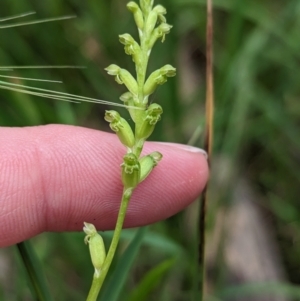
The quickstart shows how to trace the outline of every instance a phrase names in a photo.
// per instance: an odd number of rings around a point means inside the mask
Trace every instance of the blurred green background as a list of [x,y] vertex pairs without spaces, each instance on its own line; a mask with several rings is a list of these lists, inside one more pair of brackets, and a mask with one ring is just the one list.
[[[299,137],[300,109],[300,47],[299,43],[300,13],[300,1],[261,0],[214,0],[215,97],[216,101],[213,168],[209,204],[207,259],[208,280],[206,286],[207,300],[300,300],[300,259],[300,141]],[[81,1],[71,0],[2,0],[0,18],[36,10],[36,15],[22,19],[21,21],[76,14],[76,19],[12,28],[0,29],[0,66],[57,65],[74,65],[87,67],[82,69],[15,70],[12,75],[45,79],[62,80],[65,84],[23,82],[28,85],[116,102],[124,89],[102,70],[112,62],[133,71],[132,59],[124,54],[123,47],[118,41],[118,35],[127,32],[137,37],[132,15],[125,9],[126,2],[121,0],[104,1],[98,0]],[[206,17],[205,0],[164,0],[160,2],[168,9],[167,21],[174,26],[164,44],[158,43],[153,53],[149,68],[153,70],[168,62],[178,69],[177,77],[158,89],[152,99],[162,104],[165,113],[151,139],[187,143],[190,139],[194,145],[201,146],[204,119],[205,81],[205,31]],[[150,227],[145,233],[141,248],[136,258],[131,258],[133,265],[119,297],[107,295],[100,300],[191,300],[195,286],[196,214],[197,204],[176,216]],[[58,234],[46,233],[32,240],[39,256],[43,262],[54,300],[84,300],[89,287],[93,271],[82,233]],[[72,124],[105,130],[109,127],[103,121],[103,113],[107,106],[87,103],[76,104],[46,99],[0,90],[0,126],[28,126],[52,123]],[[0,251],[0,300],[32,300],[26,276],[14,246]],[[124,261],[121,256],[137,230],[125,230],[118,263]],[[122,279],[114,278],[114,283],[122,283]],[[109,241],[110,232],[104,236]],[[254,273],[248,273],[253,267]]]

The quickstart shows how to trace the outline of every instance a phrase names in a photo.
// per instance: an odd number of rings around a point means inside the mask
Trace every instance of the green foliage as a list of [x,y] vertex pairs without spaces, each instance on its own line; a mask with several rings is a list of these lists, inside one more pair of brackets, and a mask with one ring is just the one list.
[[129,274],[135,259],[142,244],[145,234],[147,230],[147,227],[141,227],[136,233],[134,237],[120,258],[118,262],[113,271],[105,290],[101,296],[100,301],[115,301],[123,299],[121,293],[124,286],[129,276]]
[[[299,50],[300,4],[298,0],[283,1],[237,0],[215,0],[215,85],[216,107],[215,130],[215,154],[229,161],[230,176],[219,191],[218,200],[211,200],[218,205],[209,213],[212,219],[218,207],[227,205],[238,175],[242,175],[251,180],[263,195],[262,204],[272,218],[288,274],[295,284],[300,282],[298,270],[300,249],[299,194],[300,162],[299,117],[300,75]],[[38,19],[77,13],[78,19],[0,30],[0,65],[71,65],[86,66],[86,69],[64,69],[20,70],[12,72],[17,76],[62,80],[65,84],[43,83],[33,84],[39,87],[117,102],[120,94],[124,92],[124,87],[115,84],[114,80],[103,69],[112,62],[123,62],[121,66],[133,72],[131,57],[126,58],[116,38],[122,29],[127,32],[134,32],[135,25],[122,0],[108,1],[3,0],[0,18],[29,11],[37,11]],[[205,0],[165,0],[161,3],[168,8],[168,22],[174,26],[165,42],[152,52],[149,70],[155,70],[167,62],[177,67],[179,76],[158,89],[150,98],[164,107],[164,117],[157,125],[152,139],[186,143],[204,119],[205,9]],[[147,300],[174,300],[175,296],[187,301],[193,286],[193,254],[190,250],[194,248],[193,234],[190,230],[194,221],[181,214],[151,227],[151,235],[146,236],[147,244],[131,271],[131,276],[123,291],[125,298],[139,284],[149,269],[157,266],[171,256],[172,250],[185,250],[180,265],[170,267],[171,273],[163,274],[165,286],[158,286]],[[44,99],[0,90],[0,126],[23,126],[53,123],[75,124],[104,130],[108,130],[108,125],[101,119],[108,106],[84,103],[76,104]],[[44,263],[55,300],[83,300],[90,283],[84,279],[91,277],[92,270],[84,266],[89,259],[84,245],[78,246],[83,236],[76,234],[44,234],[33,240]],[[15,301],[27,294],[26,283],[22,279],[12,283],[14,294],[2,287],[0,299]],[[271,286],[265,288],[291,297],[294,288],[283,284],[275,289]],[[226,282],[220,280],[215,296],[232,296],[231,292],[225,292]],[[242,291],[241,294],[248,295],[257,288],[253,286]],[[69,240],[62,251],[61,239]],[[174,292],[166,291],[169,286],[175,286]],[[221,280],[222,268],[216,272]],[[201,136],[195,143],[200,145]],[[163,236],[168,240],[163,244]]]

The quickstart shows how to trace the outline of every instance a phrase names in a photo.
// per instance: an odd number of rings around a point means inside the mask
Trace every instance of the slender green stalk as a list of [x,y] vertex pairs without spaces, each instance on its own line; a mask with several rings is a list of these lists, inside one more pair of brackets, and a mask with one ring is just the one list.
[[17,244],[17,248],[27,271],[35,292],[38,301],[53,301],[53,300],[49,291],[43,270],[37,257],[29,241],[24,241]]
[[[213,144],[213,127],[214,105],[213,70],[213,0],[207,0],[207,15],[206,38],[206,55],[207,59],[206,78],[206,120],[205,135],[204,148],[208,155],[208,163],[210,167],[211,161],[212,150]],[[206,186],[201,196],[199,217],[198,226],[199,239],[198,254],[198,274],[199,288],[197,292],[196,291],[195,301],[202,301],[204,298],[204,287],[206,274],[205,265],[206,222],[207,208],[207,201],[208,197],[207,192],[207,186]]]
[[86,223],[84,229],[86,235],[85,242],[89,244],[91,256],[95,271],[91,288],[86,301],[95,301],[99,293],[112,261],[120,238],[120,234],[122,229],[127,207],[133,191],[137,186],[141,182],[146,178],[161,159],[162,155],[158,152],[153,152],[145,156],[141,157],[141,153],[146,140],[152,133],[163,112],[162,107],[157,103],[148,104],[149,95],[155,92],[157,86],[165,83],[168,77],[176,76],[176,69],[170,65],[166,65],[155,71],[146,79],[147,68],[150,54],[155,42],[160,39],[164,41],[166,35],[171,30],[172,26],[166,23],[166,9],[160,5],[153,6],[153,0],[140,0],[140,5],[132,1],[127,4],[127,8],[132,12],[139,32],[140,43],[136,42],[131,35],[126,33],[119,36],[119,40],[124,46],[126,54],[131,55],[136,67],[136,78],[127,70],[113,64],[105,68],[109,75],[114,76],[116,81],[120,84],[124,84],[128,90],[120,98],[126,106],[135,125],[134,132],[131,128],[126,119],[122,118],[118,112],[111,110],[106,112],[104,119],[110,123],[110,127],[117,135],[121,143],[127,148],[127,152],[123,158],[122,169],[122,182],[124,186],[120,209],[114,234],[107,256],[106,257],[103,241],[92,224]]
[[132,194],[132,190],[129,195],[124,189],[121,204],[119,211],[116,225],[112,241],[106,258],[104,262],[103,266],[99,275],[95,272],[90,290],[86,301],[94,301],[96,300],[105,279],[110,266],[114,257],[119,241],[121,232],[126,214],[127,208]]

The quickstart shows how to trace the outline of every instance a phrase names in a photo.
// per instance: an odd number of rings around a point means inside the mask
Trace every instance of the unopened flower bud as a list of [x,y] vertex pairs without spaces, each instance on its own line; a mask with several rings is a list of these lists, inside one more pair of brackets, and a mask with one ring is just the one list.
[[118,66],[114,64],[112,64],[106,68],[104,69],[107,71],[109,75],[115,76],[115,80],[120,84],[125,84],[125,85],[132,94],[136,95],[138,91],[138,86],[136,81],[132,75],[125,69],[123,69]]
[[141,182],[147,178],[147,177],[162,158],[162,154],[158,152],[154,152],[150,154],[143,157],[139,160],[141,168],[140,181]]
[[126,146],[127,147],[131,148],[135,145],[135,140],[134,135],[130,126],[127,121],[123,118],[121,117],[119,113],[113,110],[106,110],[104,119],[109,122],[110,127],[117,135],[122,144]]
[[122,172],[122,181],[125,188],[125,189],[134,188],[136,187],[139,182],[140,178],[140,164],[136,156],[132,153],[127,153],[123,158],[123,163],[121,164]]
[[176,75],[176,69],[170,65],[166,65],[161,68],[151,73],[151,74],[148,78],[144,86],[144,93],[145,95],[149,95],[153,93],[159,84],[160,85],[161,85],[167,81],[167,77],[172,77]]
[[128,10],[130,10],[133,14],[135,21],[136,24],[139,30],[143,30],[144,24],[144,20],[142,12],[137,3],[130,1],[127,5]]
[[146,37],[150,37],[155,27],[157,22],[158,16],[157,12],[154,10],[152,10],[149,14],[147,20],[145,24],[145,29]]
[[138,140],[142,139],[146,140],[152,133],[154,129],[157,122],[161,119],[161,115],[163,112],[163,110],[161,106],[155,103],[152,103],[144,113],[143,122],[142,120],[141,124],[137,124],[136,133],[136,139]]
[[151,10],[153,6],[154,0],[140,0],[140,5],[141,9],[144,13],[145,16],[149,16],[148,15]]
[[95,269],[95,274],[98,278],[99,277],[102,267],[106,257],[106,253],[104,243],[102,238],[98,233],[94,225],[89,223],[84,222],[84,226],[83,230],[86,234],[84,241],[87,244],[89,244],[90,255],[91,257],[92,263]]

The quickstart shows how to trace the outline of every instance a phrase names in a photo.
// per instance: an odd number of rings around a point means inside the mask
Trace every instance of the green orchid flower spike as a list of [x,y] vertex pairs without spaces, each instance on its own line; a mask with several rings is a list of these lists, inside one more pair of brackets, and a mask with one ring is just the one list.
[[152,48],[158,40],[164,41],[166,36],[170,31],[172,26],[168,24],[165,16],[167,12],[165,8],[161,5],[154,6],[154,0],[140,0],[138,4],[132,1],[127,4],[127,8],[133,15],[138,30],[139,38],[139,43],[128,33],[119,35],[119,40],[124,46],[125,53],[131,56],[135,66],[136,74],[136,78],[128,71],[114,64],[112,64],[105,69],[109,75],[114,76],[118,84],[124,84],[128,91],[122,94],[120,98],[127,107],[134,124],[134,129],[132,129],[127,121],[117,112],[112,110],[106,111],[105,116],[105,120],[109,122],[111,128],[117,135],[121,143],[126,147],[127,151],[123,158],[123,163],[121,163],[121,177],[124,188],[118,216],[113,238],[109,249],[107,255],[105,251],[102,239],[92,224],[85,223],[84,231],[87,235],[85,241],[90,247],[90,251],[95,271],[91,288],[86,301],[95,301],[99,293],[112,261],[118,244],[128,204],[134,190],[140,182],[144,181],[158,163],[162,158],[162,154],[158,152],[154,152],[145,156],[141,157],[141,153],[146,139],[151,135],[154,130],[157,123],[161,118],[163,111],[162,107],[157,103],[148,104],[149,95],[155,92],[158,86],[164,84],[168,77],[174,77],[176,74],[176,69],[170,65],[166,65],[153,72],[146,78],[147,67]]

